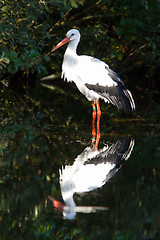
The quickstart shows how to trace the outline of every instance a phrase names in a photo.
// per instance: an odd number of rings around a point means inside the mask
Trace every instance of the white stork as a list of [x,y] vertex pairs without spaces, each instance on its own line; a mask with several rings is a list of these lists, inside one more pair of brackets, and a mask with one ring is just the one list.
[[[92,101],[93,111],[92,130],[93,142],[96,136],[96,133],[94,125],[95,119],[97,114],[97,137],[100,138],[100,129],[99,127],[101,112],[99,104],[99,99],[103,99],[106,102],[111,103],[121,110],[127,113],[131,112],[131,111],[135,110],[135,104],[131,92],[127,89],[125,85],[119,76],[112,70],[109,67],[106,63],[96,58],[90,56],[80,55],[82,56],[77,55],[76,49],[78,44],[80,40],[80,32],[76,29],[70,29],[67,33],[65,38],[53,48],[51,52],[55,51],[57,49],[66,43],[69,42],[68,46],[65,52],[62,67],[62,77],[68,81],[74,82],[81,93],[84,94],[89,101]],[[96,105],[97,107],[97,113],[96,111]]]

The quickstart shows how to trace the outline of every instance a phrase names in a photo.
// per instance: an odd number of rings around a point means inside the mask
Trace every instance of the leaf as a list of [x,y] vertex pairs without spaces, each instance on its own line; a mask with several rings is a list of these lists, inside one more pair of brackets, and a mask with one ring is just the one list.
[[124,33],[124,28],[123,28],[119,26],[118,28],[117,26],[116,32],[118,35],[122,35],[123,31]]
[[0,7],[0,11],[5,12],[8,10],[8,6],[6,5],[5,7],[4,5],[1,9]]
[[77,8],[78,7],[76,2],[73,0],[71,0],[71,6],[75,8]]
[[50,57],[49,56],[45,56],[43,57],[46,62],[49,62],[50,61]]
[[6,68],[6,65],[9,64],[10,61],[9,58],[5,57],[5,53],[3,51],[0,59],[0,69],[3,70],[1,69]]
[[10,59],[9,59],[5,57],[3,59],[3,63],[4,61],[7,65],[8,64],[10,63]]

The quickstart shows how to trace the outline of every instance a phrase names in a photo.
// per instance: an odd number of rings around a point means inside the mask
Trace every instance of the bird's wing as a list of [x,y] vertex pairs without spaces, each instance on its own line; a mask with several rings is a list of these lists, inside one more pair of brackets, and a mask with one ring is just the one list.
[[123,82],[119,76],[114,71],[110,69],[108,65],[104,62],[92,57],[81,55],[83,56],[79,56],[79,62],[78,62],[76,71],[77,75],[84,85],[90,90],[92,90],[100,95],[101,97],[106,99],[114,105],[119,109],[126,112],[130,112],[135,109],[135,106],[133,98],[130,91],[128,90]]
[[96,58],[91,57],[89,56],[81,55],[80,57],[79,55],[77,67],[75,67],[76,72],[79,77],[83,83],[84,84],[91,84],[96,85],[97,83],[101,86],[105,87],[107,83],[108,86],[114,86],[118,84],[109,76],[107,71],[105,69],[110,67],[104,62]]

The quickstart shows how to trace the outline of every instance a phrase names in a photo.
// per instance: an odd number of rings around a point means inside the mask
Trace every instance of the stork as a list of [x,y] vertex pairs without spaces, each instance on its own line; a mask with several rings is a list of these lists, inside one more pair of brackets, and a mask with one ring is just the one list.
[[[97,148],[100,137],[100,121],[101,111],[99,103],[99,99],[103,99],[106,103],[111,103],[117,107],[120,110],[128,113],[135,110],[135,104],[131,92],[127,89],[125,85],[119,76],[104,62],[96,58],[90,56],[82,55],[79,56],[77,53],[77,46],[80,40],[80,32],[76,29],[70,29],[67,33],[65,38],[54,47],[51,51],[51,53],[66,43],[69,42],[68,46],[65,52],[62,67],[62,77],[69,82],[74,82],[81,93],[84,94],[89,101],[92,101],[93,110],[92,117],[92,147],[97,135],[97,139],[95,148]],[[95,124],[96,114],[97,116],[97,134],[95,128]]]

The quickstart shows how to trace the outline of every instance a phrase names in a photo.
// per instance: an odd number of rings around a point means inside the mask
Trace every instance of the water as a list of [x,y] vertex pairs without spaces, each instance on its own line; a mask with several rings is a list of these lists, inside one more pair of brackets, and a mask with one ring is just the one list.
[[[91,149],[91,110],[88,102],[72,92],[66,93],[60,93],[57,89],[53,92],[41,86],[37,86],[29,91],[24,89],[21,93],[4,88],[1,92],[1,113],[0,118],[1,122],[0,149],[0,239],[99,239],[159,239],[160,219],[160,183],[160,167],[159,126],[150,122],[126,121],[113,121],[114,116],[109,117],[102,112],[101,131],[101,137],[98,150]],[[108,118],[107,124],[103,122]],[[105,105],[101,104],[104,109]]]

